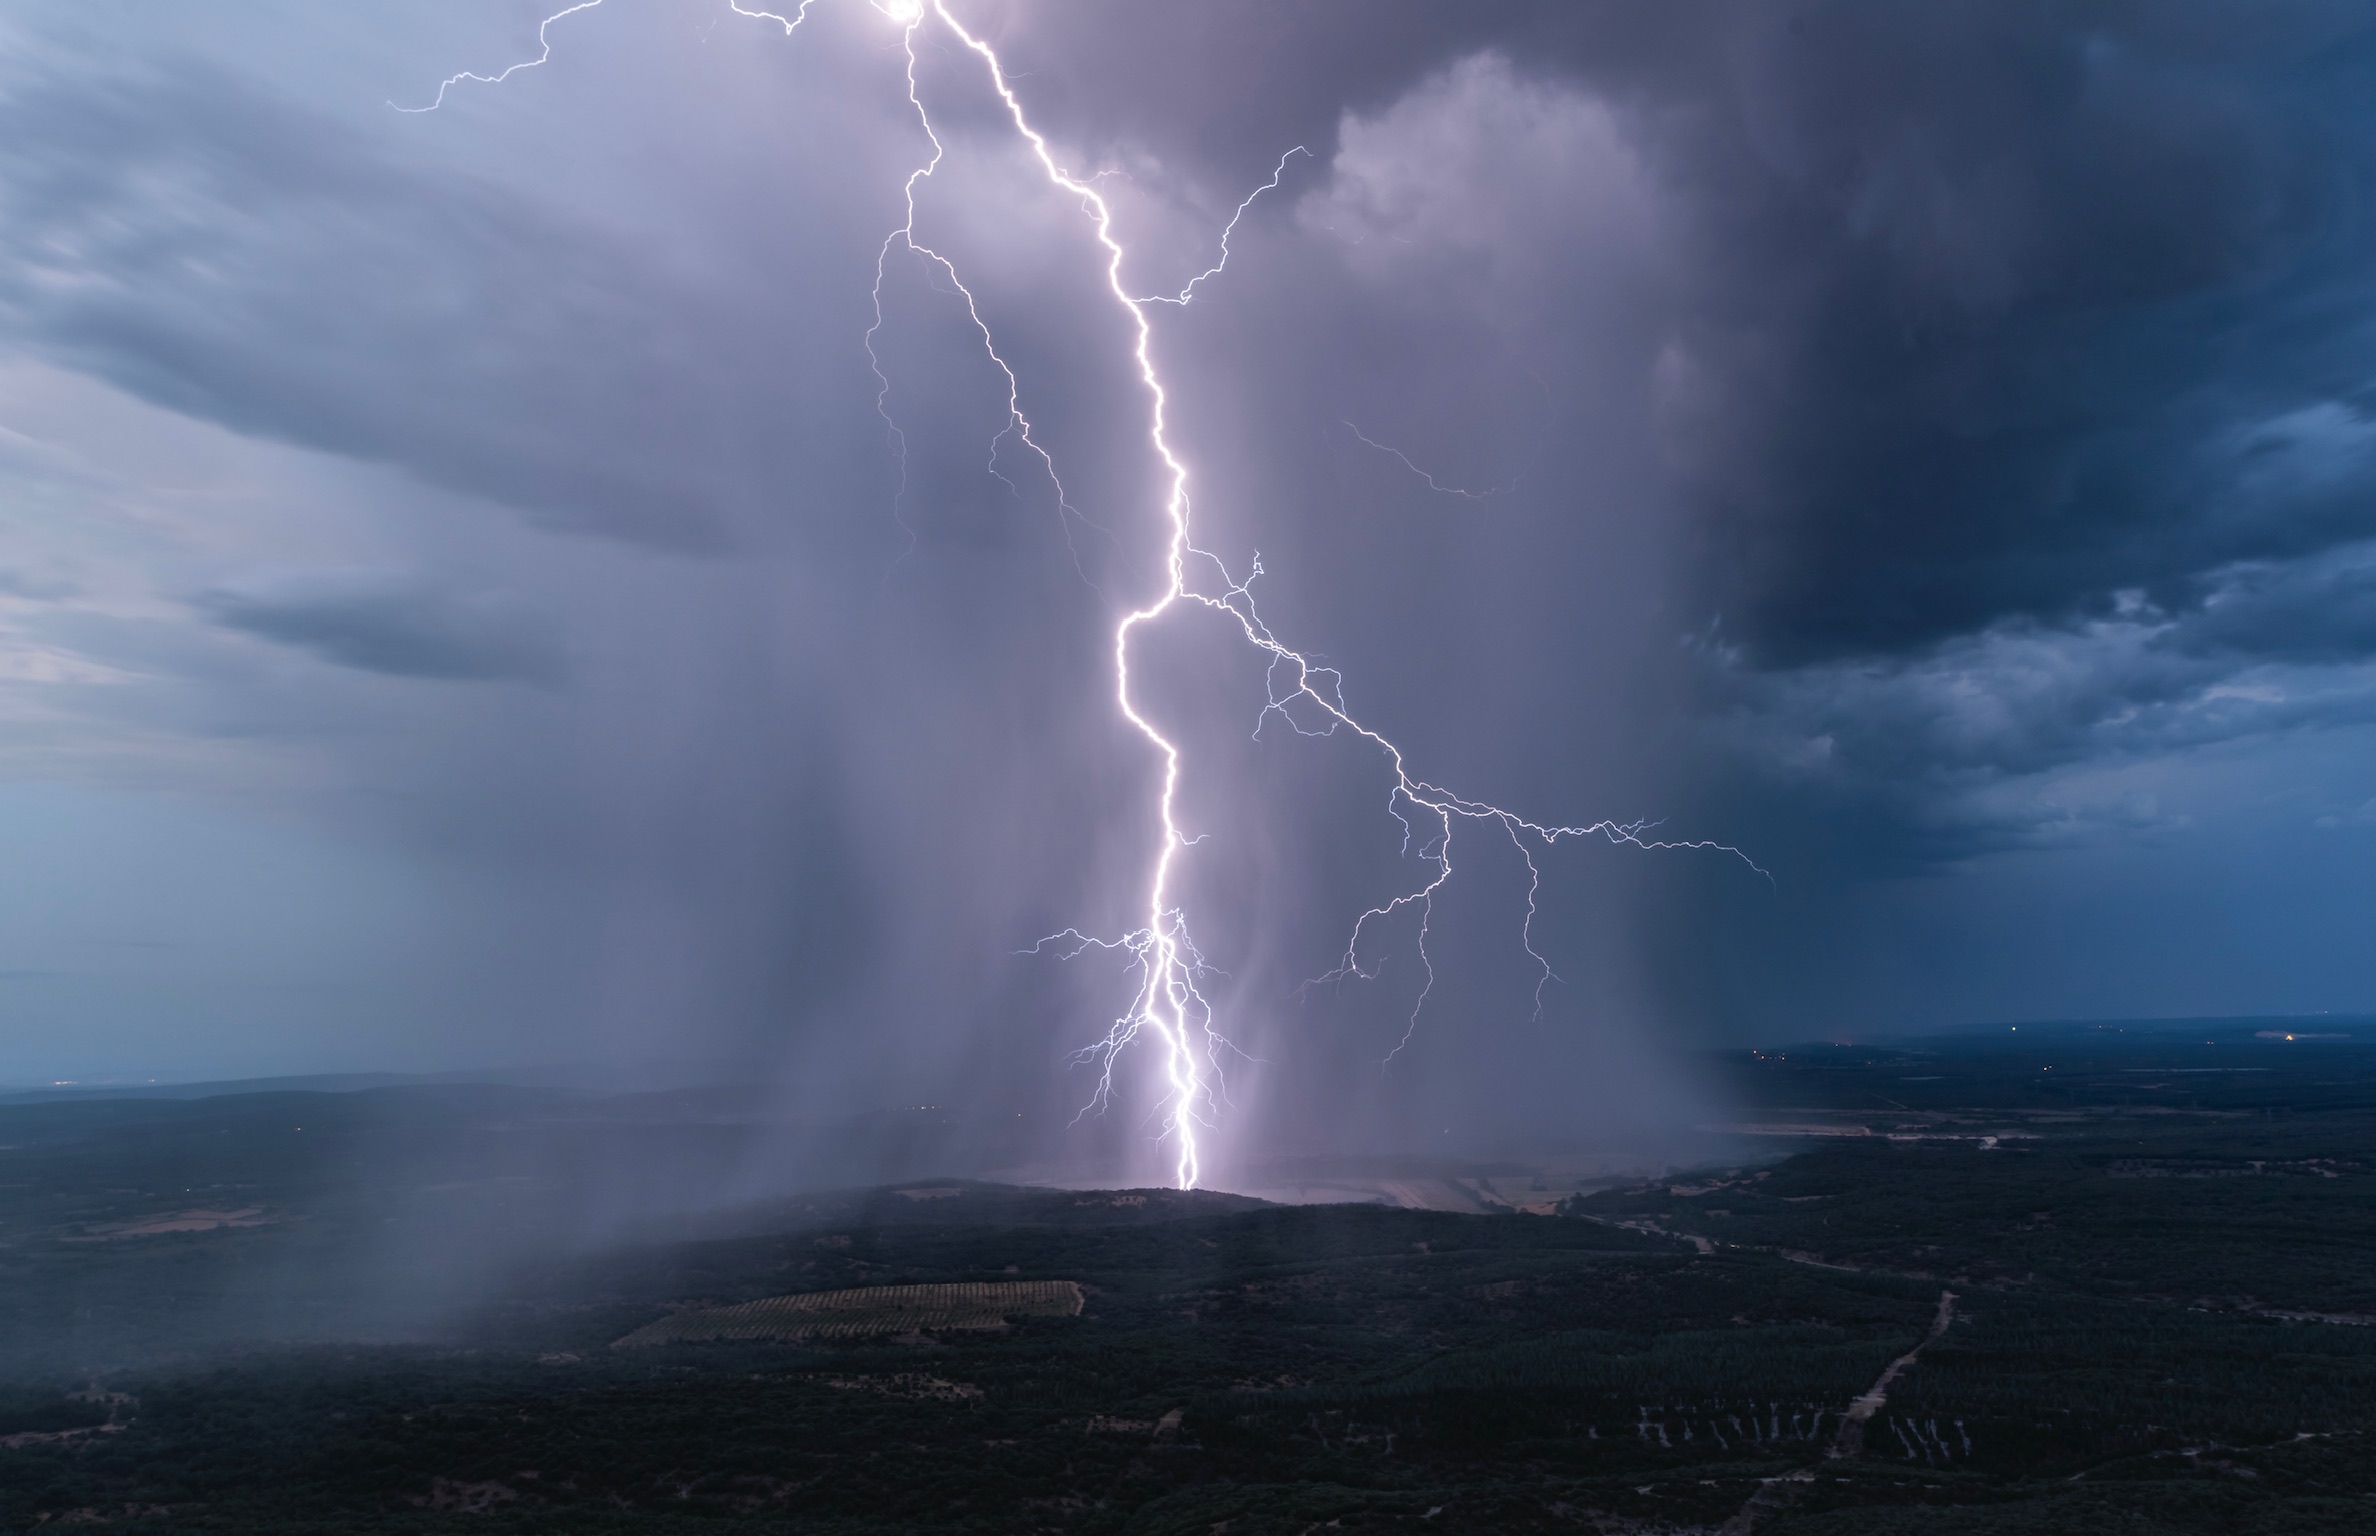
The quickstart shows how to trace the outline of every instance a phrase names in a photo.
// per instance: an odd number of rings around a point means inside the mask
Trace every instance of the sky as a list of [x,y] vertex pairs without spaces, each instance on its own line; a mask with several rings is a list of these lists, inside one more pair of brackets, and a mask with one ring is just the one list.
[[[1169,616],[1133,641],[1135,695],[1182,751],[1180,895],[1228,1039],[1224,1142],[1286,1153],[1651,1123],[1691,1111],[1677,1053],[1718,1044],[1913,1033],[2009,1019],[2376,1011],[2376,122],[2365,97],[2376,26],[2352,4],[1384,3],[1380,0],[947,0],[997,52],[1054,159],[1109,200],[1133,291],[1193,297],[1146,310],[1200,542],[1423,780],[1550,825],[1648,822],[1694,851],[1566,840],[1536,858],[1464,824],[1421,951],[1416,909],[1353,925],[1438,874],[1425,828],[1407,845],[1376,747],[1265,712],[1265,658],[1209,609]],[[967,284],[896,240],[908,176],[929,161],[899,25],[861,0],[814,0],[796,33],[715,0],[610,0],[550,23],[546,63],[476,82],[539,55],[539,4],[55,1],[0,19],[0,1080],[607,1065],[636,1081],[731,1069],[811,1112],[950,1099],[1128,1162],[1161,1131],[1151,1055],[1124,1057],[1112,1107],[1073,1125],[1095,1076],[1075,1060],[1131,998],[1115,956],[1030,951],[1060,930],[1119,938],[1141,922],[1159,764],[1116,712],[1113,625],[1163,584],[1163,473],[1093,226],[1029,156],[972,57],[930,16],[914,33],[915,82],[945,153],[914,195],[914,230]],[[988,328],[1046,460],[1015,437]]]

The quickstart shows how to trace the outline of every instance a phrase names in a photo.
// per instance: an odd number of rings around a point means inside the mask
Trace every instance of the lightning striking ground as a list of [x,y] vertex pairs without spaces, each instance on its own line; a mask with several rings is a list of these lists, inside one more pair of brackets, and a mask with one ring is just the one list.
[[[1455,826],[1470,823],[1500,830],[1530,870],[1522,944],[1537,967],[1536,1013],[1555,974],[1532,936],[1542,875],[1535,855],[1567,839],[1596,838],[1644,849],[1721,851],[1764,873],[1738,849],[1714,841],[1658,839],[1653,822],[1550,825],[1462,795],[1412,774],[1398,745],[1354,716],[1345,699],[1342,675],[1281,641],[1256,607],[1251,585],[1263,572],[1258,555],[1243,580],[1193,538],[1188,466],[1169,439],[1167,388],[1155,361],[1151,306],[1186,306],[1200,284],[1224,273],[1231,236],[1256,199],[1279,186],[1300,145],[1283,154],[1270,180],[1247,196],[1222,232],[1218,258],[1175,294],[1134,295],[1123,279],[1127,251],[1116,233],[1114,210],[1094,184],[1065,170],[1027,114],[995,49],[960,23],[945,0],[867,0],[872,9],[902,28],[907,94],[932,152],[904,181],[904,217],[879,247],[867,349],[879,387],[877,403],[905,470],[905,436],[888,408],[891,384],[873,344],[884,323],[882,290],[892,249],[903,246],[949,281],[1007,386],[1008,421],[990,447],[990,472],[998,475],[999,446],[1011,434],[1035,455],[1055,487],[1069,545],[1075,511],[1021,404],[1021,384],[950,257],[916,239],[916,189],[938,171],[946,153],[916,78],[918,32],[934,23],[979,60],[1014,129],[1050,184],[1078,201],[1104,254],[1107,294],[1130,318],[1134,366],[1148,402],[1147,442],[1165,475],[1163,585],[1152,598],[1120,615],[1112,635],[1116,711],[1162,764],[1157,802],[1160,831],[1147,868],[1142,926],[1116,939],[1065,929],[1026,950],[1075,957],[1093,949],[1131,955],[1138,982],[1128,1006],[1076,1059],[1098,1067],[1098,1082],[1083,1113],[1112,1101],[1116,1063],[1130,1047],[1151,1036],[1162,1075],[1161,1134],[1175,1141],[1175,1182],[1194,1188],[1204,1171],[1198,1130],[1210,1126],[1225,1093],[1224,1056],[1234,1051],[1200,985],[1211,969],[1192,938],[1175,889],[1180,857],[1203,838],[1185,834],[1177,811],[1183,752],[1138,704],[1131,667],[1133,638],[1180,606],[1198,607],[1233,619],[1245,641],[1268,658],[1266,699],[1254,722],[1256,735],[1274,715],[1301,736],[1352,733],[1378,750],[1390,774],[1385,810],[1402,828],[1403,849],[1431,871],[1421,884],[1357,915],[1338,963],[1307,986],[1375,976],[1362,954],[1373,929],[1408,913],[1415,917],[1424,984],[1388,1061],[1410,1043],[1436,980],[1427,949],[1434,899],[1452,878]],[[494,84],[550,58],[549,25],[602,0],[579,0],[539,25],[540,55],[493,76],[459,73],[439,86],[431,111],[463,80]],[[795,32],[816,0],[804,0],[791,18],[727,0],[733,12]],[[1394,454],[1436,490],[1477,500],[1487,494],[1440,485],[1398,451],[1351,430],[1370,446]]]

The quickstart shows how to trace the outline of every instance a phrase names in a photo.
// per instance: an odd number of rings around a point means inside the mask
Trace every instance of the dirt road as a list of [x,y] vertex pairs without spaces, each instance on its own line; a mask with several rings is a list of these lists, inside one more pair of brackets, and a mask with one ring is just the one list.
[[[1826,1460],[1854,1457],[1861,1452],[1866,1423],[1886,1404],[1888,1390],[1903,1372],[1915,1364],[1922,1350],[1943,1336],[1953,1321],[1956,1293],[1942,1290],[1934,1320],[1923,1338],[1904,1354],[1893,1360],[1869,1389],[1851,1402],[1826,1454]],[[1760,1521],[1793,1503],[1814,1479],[1814,1472],[1804,1471],[1768,1481],[1718,1530],[1718,1536],[1750,1536]]]

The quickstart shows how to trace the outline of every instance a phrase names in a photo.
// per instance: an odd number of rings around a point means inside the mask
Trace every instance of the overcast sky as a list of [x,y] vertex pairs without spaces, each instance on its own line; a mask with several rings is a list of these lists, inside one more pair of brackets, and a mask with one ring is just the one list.
[[[1202,542],[1253,586],[1279,638],[1341,670],[1348,702],[1427,780],[1551,823],[1646,819],[1753,857],[1567,843],[1543,857],[1533,939],[1557,974],[1535,1019],[1523,863],[1473,834],[1434,913],[1430,994],[1404,917],[1369,930],[1364,980],[1300,989],[1338,961],[1357,913],[1432,876],[1392,817],[1376,752],[1263,721],[1263,661],[1210,615],[1165,622],[1140,645],[1144,700],[1185,749],[1183,898],[1239,1061],[1231,1113],[1287,1146],[1661,1104],[1656,1046],[1906,1032],[2009,1018],[2376,1010],[2376,114],[2376,24],[2355,4],[1385,4],[1372,0],[951,0],[999,50],[1057,159],[1110,197],[1136,289],[1172,293],[1215,262],[1230,213],[1286,161],[1190,304],[1151,311]],[[568,1063],[755,1063],[808,1105],[952,1095],[1067,1113],[1087,1084],[1064,1060],[1128,1000],[1118,968],[1015,953],[1058,928],[1122,934],[1141,902],[1155,764],[1114,710],[1112,623],[1161,588],[1161,488],[1127,335],[1081,207],[1049,187],[945,29],[918,29],[917,80],[947,155],[916,196],[917,235],[965,274],[1064,487],[1004,428],[1007,388],[946,276],[895,242],[905,178],[931,154],[907,97],[901,29],[861,0],[816,0],[797,34],[713,0],[610,0],[550,25],[551,61],[494,85],[438,82],[537,57],[538,4],[58,1],[0,21],[0,1080]],[[1125,1095],[1110,1135],[1141,1136],[1148,1102]]]

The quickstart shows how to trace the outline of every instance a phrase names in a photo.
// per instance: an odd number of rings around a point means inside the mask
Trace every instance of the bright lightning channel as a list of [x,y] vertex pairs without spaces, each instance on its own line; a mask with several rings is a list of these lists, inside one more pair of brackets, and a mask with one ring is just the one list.
[[[1114,940],[1066,929],[1031,946],[1073,957],[1093,948],[1131,954],[1138,978],[1134,997],[1102,1038],[1075,1057],[1099,1066],[1098,1084],[1083,1114],[1111,1102],[1115,1062],[1144,1034],[1155,1040],[1166,1084],[1160,1129],[1177,1144],[1174,1178],[1181,1189],[1195,1188],[1203,1172],[1198,1130],[1210,1125],[1224,1088],[1222,1057],[1231,1047],[1198,984],[1208,970],[1172,890],[1180,854],[1202,839],[1184,835],[1176,812],[1183,755],[1136,703],[1130,661],[1133,636],[1184,603],[1229,616],[1248,643],[1268,657],[1266,696],[1254,732],[1275,716],[1302,736],[1331,736],[1342,728],[1376,747],[1391,771],[1386,810],[1403,829],[1403,849],[1433,870],[1423,884],[1359,914],[1338,964],[1310,985],[1376,975],[1360,958],[1370,929],[1407,911],[1416,913],[1424,984],[1390,1059],[1410,1043],[1436,979],[1427,948],[1434,899],[1452,878],[1455,825],[1475,824],[1507,835],[1530,871],[1522,944],[1537,967],[1536,1014],[1554,971],[1532,941],[1542,874],[1534,856],[1565,839],[1599,838],[1640,848],[1721,851],[1766,874],[1738,848],[1708,840],[1661,840],[1651,822],[1551,825],[1463,796],[1411,774],[1398,745],[1354,717],[1345,701],[1342,675],[1284,644],[1260,615],[1250,586],[1263,572],[1258,555],[1243,581],[1193,539],[1188,470],[1167,436],[1168,392],[1154,361],[1150,305],[1188,305],[1200,283],[1222,274],[1229,256],[1228,239],[1256,198],[1278,186],[1299,146],[1283,155],[1271,178],[1242,202],[1223,231],[1218,259],[1173,295],[1133,295],[1122,278],[1127,252],[1115,233],[1113,209],[1094,186],[1065,170],[1029,119],[995,50],[956,19],[945,0],[867,0],[872,8],[902,29],[908,96],[933,152],[904,182],[905,217],[879,248],[867,348],[879,385],[877,406],[905,462],[905,437],[887,409],[890,384],[872,344],[884,321],[881,293],[890,251],[902,245],[948,278],[1008,387],[1008,422],[991,444],[991,472],[997,473],[998,445],[1011,433],[1037,457],[1056,488],[1069,542],[1072,510],[1049,456],[1020,408],[1020,383],[950,258],[915,239],[916,189],[939,169],[945,152],[918,85],[917,34],[935,21],[981,62],[1017,133],[1052,185],[1078,199],[1106,256],[1106,289],[1132,322],[1132,358],[1149,402],[1148,442],[1166,473],[1164,584],[1154,599],[1121,615],[1112,634],[1116,709],[1160,757],[1159,836],[1148,870],[1143,927]],[[428,111],[464,80],[492,85],[550,58],[547,27],[602,0],[580,0],[539,24],[540,54],[489,77],[465,71],[441,83]],[[733,12],[795,32],[816,0],[803,0],[791,18],[727,1]],[[1396,450],[1351,430],[1367,444],[1396,456],[1440,492],[1481,499],[1484,494],[1441,485]],[[1192,582],[1191,571],[1210,572],[1214,588]]]

